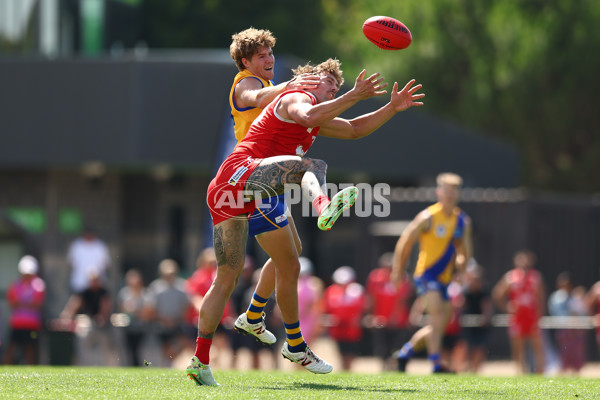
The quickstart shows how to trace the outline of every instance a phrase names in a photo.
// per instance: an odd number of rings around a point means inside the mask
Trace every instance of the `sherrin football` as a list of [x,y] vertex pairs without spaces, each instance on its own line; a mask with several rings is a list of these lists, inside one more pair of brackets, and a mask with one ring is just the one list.
[[407,48],[412,43],[412,35],[408,28],[401,22],[393,18],[385,16],[373,16],[365,21],[362,28],[364,35],[379,48],[387,50],[398,50]]

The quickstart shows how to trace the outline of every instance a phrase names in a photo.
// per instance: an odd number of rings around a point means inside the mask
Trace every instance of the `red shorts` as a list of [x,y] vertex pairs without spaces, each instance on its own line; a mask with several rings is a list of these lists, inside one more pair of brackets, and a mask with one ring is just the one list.
[[251,199],[244,191],[244,189],[247,179],[258,165],[262,159],[255,159],[246,155],[233,153],[223,162],[215,177],[209,185],[207,193],[207,204],[209,208],[214,225],[231,218],[237,217],[246,214],[251,214],[256,208],[257,202]]
[[510,318],[509,325],[509,336],[512,338],[522,338],[538,336],[540,332],[537,318],[530,318],[532,317],[524,318],[513,317]]

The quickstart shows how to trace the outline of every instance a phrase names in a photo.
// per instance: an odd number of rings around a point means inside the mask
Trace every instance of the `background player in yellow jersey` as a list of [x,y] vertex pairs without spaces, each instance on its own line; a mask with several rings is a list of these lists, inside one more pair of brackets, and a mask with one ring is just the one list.
[[418,241],[419,247],[419,255],[414,274],[414,282],[421,302],[429,318],[428,324],[417,331],[398,353],[398,370],[405,371],[407,361],[418,351],[426,347],[429,359],[433,364],[433,372],[449,372],[441,363],[440,351],[443,334],[451,314],[451,308],[448,298],[447,289],[456,268],[461,272],[472,255],[472,231],[470,218],[457,206],[463,178],[453,173],[443,173],[437,176],[436,194],[438,201],[418,214],[402,233],[396,245],[391,280],[396,283],[403,280],[405,276],[405,269],[413,247]]

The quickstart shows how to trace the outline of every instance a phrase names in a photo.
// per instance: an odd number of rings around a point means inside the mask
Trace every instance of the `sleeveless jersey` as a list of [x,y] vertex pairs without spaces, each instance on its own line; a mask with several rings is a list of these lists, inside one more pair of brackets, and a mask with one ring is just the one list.
[[535,270],[530,270],[526,271],[516,268],[508,272],[508,297],[514,312],[514,317],[518,319],[530,319],[535,320],[539,317],[540,313],[538,301],[538,295],[541,285],[541,277],[539,271]]
[[320,127],[310,128],[303,127],[292,120],[285,120],[278,115],[275,110],[282,97],[293,92],[302,92],[310,96],[313,105],[318,102],[312,94],[299,90],[283,92],[267,106],[252,124],[245,138],[236,146],[234,150],[221,165],[215,177],[209,185],[207,193],[207,204],[211,213],[214,225],[238,215],[247,214],[252,214],[256,208],[256,202],[244,201],[243,194],[245,183],[248,178],[264,158],[285,155],[297,155],[302,156],[310,148],[318,133]]
[[229,102],[231,109],[231,115],[233,120],[235,136],[238,142],[242,140],[246,134],[252,122],[260,114],[262,109],[254,107],[244,107],[246,108],[238,107],[235,103],[235,89],[237,84],[243,79],[248,78],[259,80],[263,87],[269,86],[273,86],[273,82],[265,80],[256,76],[246,69],[238,73],[235,77],[230,91]]
[[290,90],[281,94],[269,104],[255,120],[250,127],[244,139],[237,145],[232,154],[242,154],[256,158],[264,158],[283,155],[291,155],[304,156],[316,138],[320,127],[308,128],[298,124],[294,121],[283,118],[275,111],[283,96],[296,92],[304,93],[310,96],[313,106],[317,103],[316,98],[310,93],[300,90]]
[[415,278],[419,278],[424,277],[428,280],[436,280],[445,285],[450,284],[452,277],[454,268],[456,251],[456,245],[455,241],[462,239],[464,231],[464,226],[466,215],[460,208],[455,207],[451,215],[444,214],[441,203],[437,203],[427,208],[430,214],[430,221],[429,228],[419,236],[419,245],[420,249],[417,263],[414,274]]

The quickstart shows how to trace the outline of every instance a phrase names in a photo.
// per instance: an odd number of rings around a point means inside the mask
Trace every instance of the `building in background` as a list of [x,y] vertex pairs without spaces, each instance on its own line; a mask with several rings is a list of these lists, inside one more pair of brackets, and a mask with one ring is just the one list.
[[[114,260],[109,274],[113,293],[121,286],[123,271],[138,268],[148,282],[156,277],[155,264],[166,257],[178,261],[186,275],[193,272],[196,257],[210,239],[208,215],[204,198],[217,154],[225,145],[219,141],[231,123],[226,95],[236,71],[227,50],[168,51],[147,50],[133,32],[129,38],[117,33],[114,20],[135,12],[140,1],[62,0],[1,0],[0,13],[0,205],[0,298],[6,289],[2,284],[11,280],[15,263],[26,251],[40,259],[48,291],[47,317],[56,317],[67,300],[68,269],[65,256],[69,243],[90,223],[106,241]],[[319,232],[312,217],[303,218],[301,206],[291,207],[302,235],[303,253],[314,261],[316,276],[329,277],[338,265],[354,265],[359,283],[364,281],[379,255],[392,249],[407,221],[433,199],[434,176],[443,171],[454,171],[465,178],[462,206],[475,220],[476,259],[486,266],[486,275],[492,282],[501,275],[515,250],[526,246],[535,250],[546,269],[550,281],[567,265],[582,266],[576,273],[580,282],[597,282],[600,251],[594,240],[600,228],[600,198],[532,194],[518,188],[520,159],[516,149],[429,114],[426,107],[402,114],[356,146],[323,138],[312,147],[310,157],[328,159],[328,177],[332,183],[363,183],[372,188],[379,184],[390,185],[390,192],[382,192],[390,207],[381,216],[366,206],[339,220],[332,232]],[[291,69],[303,61],[281,54],[275,81],[288,80]],[[356,114],[376,108],[380,98],[357,104]],[[264,254],[256,247],[252,248],[258,265],[264,263]]]

